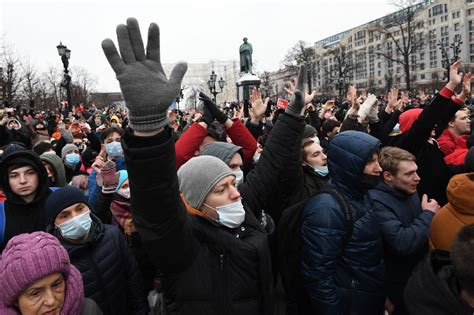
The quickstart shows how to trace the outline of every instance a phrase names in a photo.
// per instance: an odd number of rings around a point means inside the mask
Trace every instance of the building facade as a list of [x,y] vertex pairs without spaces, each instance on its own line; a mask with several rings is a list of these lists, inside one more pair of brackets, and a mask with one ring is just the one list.
[[[401,21],[406,21],[405,11],[401,10],[365,24],[318,41],[314,44],[315,60],[310,69],[312,76],[313,87],[323,94],[344,94],[349,83],[355,84],[357,88],[364,88],[375,93],[385,93],[392,85],[403,89],[407,89],[406,70],[403,65],[388,58],[399,60],[403,55],[396,45],[402,45],[405,36],[397,23]],[[432,91],[441,87],[447,79],[447,59],[453,59],[453,49],[448,46],[457,41],[460,51],[459,56],[466,66],[474,66],[474,0],[429,0],[420,2],[410,8],[414,14],[412,23],[416,24],[417,28],[413,29],[414,39],[418,46],[413,53],[407,54],[409,59],[408,63],[411,92],[421,89]],[[447,58],[442,53],[442,48],[447,52]]]

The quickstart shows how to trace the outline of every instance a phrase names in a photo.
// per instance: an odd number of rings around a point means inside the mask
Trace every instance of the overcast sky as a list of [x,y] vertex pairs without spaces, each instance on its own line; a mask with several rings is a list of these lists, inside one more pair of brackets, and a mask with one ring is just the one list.
[[100,44],[102,40],[108,37],[116,42],[115,27],[131,16],[137,18],[146,41],[146,33],[149,23],[157,21],[161,31],[161,49],[162,63],[172,63],[182,60],[192,63],[206,63],[211,59],[230,60],[239,58],[238,49],[243,37],[247,36],[254,49],[253,58],[259,72],[266,70],[271,71],[279,69],[286,52],[299,40],[313,42],[365,23],[394,11],[395,9],[390,0],[367,0],[363,1],[347,0],[238,0],[57,0],[53,1],[35,0],[0,0],[1,24],[1,31],[7,43],[12,44],[23,56],[30,59],[40,71],[45,71],[49,65],[62,66],[56,47],[60,40],[72,50],[70,62],[70,66],[82,66],[98,78],[97,91],[120,91],[115,77],[104,56]]

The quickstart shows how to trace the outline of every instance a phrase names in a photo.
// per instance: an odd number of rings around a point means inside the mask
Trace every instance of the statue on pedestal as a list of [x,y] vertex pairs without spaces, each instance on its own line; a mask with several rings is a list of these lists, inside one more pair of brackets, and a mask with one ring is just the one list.
[[240,54],[240,64],[241,72],[244,73],[251,73],[252,75],[252,57],[253,49],[251,44],[247,42],[247,37],[243,38],[243,45],[242,43],[239,50]]

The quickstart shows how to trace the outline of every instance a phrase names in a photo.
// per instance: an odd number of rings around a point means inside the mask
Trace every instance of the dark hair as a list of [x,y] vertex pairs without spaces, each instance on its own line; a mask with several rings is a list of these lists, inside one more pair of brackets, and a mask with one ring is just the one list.
[[456,278],[461,286],[469,295],[474,296],[474,264],[472,263],[474,260],[474,223],[463,227],[453,241],[451,252],[451,260]]
[[335,127],[337,127],[341,126],[341,122],[336,120],[330,119],[324,121],[321,127],[321,133],[323,137],[327,137],[330,132],[332,132]]
[[121,137],[123,134],[123,129],[119,127],[107,127],[101,134],[101,138],[102,142],[104,142],[106,138],[110,135],[114,133],[118,133]]

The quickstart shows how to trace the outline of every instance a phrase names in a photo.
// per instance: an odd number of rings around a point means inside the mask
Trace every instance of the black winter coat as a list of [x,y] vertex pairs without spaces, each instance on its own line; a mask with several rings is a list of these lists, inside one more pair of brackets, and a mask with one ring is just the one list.
[[[2,161],[0,171],[1,185],[5,194],[8,199],[4,202],[5,214],[5,229],[4,242],[0,244],[0,253],[9,240],[15,236],[24,233],[31,233],[35,231],[44,231],[48,225],[46,210],[44,206],[46,200],[51,193],[49,188],[47,171],[39,158],[35,152],[28,150],[18,151],[11,154]],[[39,180],[36,195],[31,203],[26,203],[21,197],[17,195],[11,190],[8,179],[8,170],[10,166],[18,165],[19,164],[26,164],[30,165],[37,171]]]
[[472,315],[474,312],[474,308],[470,307],[460,296],[460,289],[455,276],[448,252],[439,250],[435,250],[429,255],[424,260],[410,278],[407,284],[404,295],[406,305],[410,315],[428,314],[433,315]]
[[57,230],[48,231],[56,235],[68,252],[72,264],[81,272],[84,284],[84,295],[97,303],[104,314],[148,314],[148,304],[144,290],[141,276],[135,259],[127,244],[124,236],[116,227],[102,224],[98,218],[91,214],[92,222],[90,240],[84,244],[73,244],[62,238]]
[[273,288],[269,247],[266,233],[255,217],[266,206],[271,195],[278,187],[278,180],[281,170],[290,164],[297,165],[298,160],[292,158],[299,153],[300,136],[304,127],[302,120],[282,114],[267,141],[267,145],[257,165],[247,176],[244,183],[239,186],[246,214],[244,223],[236,229],[215,226],[203,217],[186,215],[185,207],[179,195],[175,161],[174,143],[169,127],[154,137],[135,137],[128,130],[122,139],[131,189],[133,221],[152,260],[162,273],[161,277],[165,304],[167,314],[273,314]]
[[309,200],[303,211],[303,224],[302,228],[303,248],[302,270],[305,287],[310,297],[314,314],[330,315],[337,314],[382,314],[385,297],[384,293],[383,244],[375,215],[371,209],[372,205],[362,182],[362,176],[365,166],[380,145],[379,141],[368,134],[352,131],[347,131],[339,134],[331,141],[328,152],[328,166],[331,179],[328,184],[343,195],[351,208],[353,220],[351,237],[346,241],[348,231],[344,208],[329,194],[320,194]]
[[386,283],[387,295],[396,308],[403,309],[403,290],[413,270],[421,261],[428,251],[428,241],[430,224],[434,214],[433,212],[421,209],[421,203],[417,193],[408,195],[393,188],[382,182],[374,189],[369,191],[369,196],[373,199],[374,211],[378,220],[384,243],[384,259],[386,275]]

